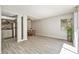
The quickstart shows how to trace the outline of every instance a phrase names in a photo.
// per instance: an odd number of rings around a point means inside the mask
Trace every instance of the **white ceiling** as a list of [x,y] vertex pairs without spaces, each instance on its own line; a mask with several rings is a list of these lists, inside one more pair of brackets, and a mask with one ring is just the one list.
[[35,20],[36,19],[40,19],[44,18],[58,15],[66,13],[73,12],[75,5],[20,5],[16,6],[16,5],[11,6],[13,5],[9,5],[7,6],[3,6],[3,15],[13,15],[10,13],[5,12],[6,9],[11,10],[18,12],[22,14],[27,14],[25,15],[30,16],[33,17],[31,18]]

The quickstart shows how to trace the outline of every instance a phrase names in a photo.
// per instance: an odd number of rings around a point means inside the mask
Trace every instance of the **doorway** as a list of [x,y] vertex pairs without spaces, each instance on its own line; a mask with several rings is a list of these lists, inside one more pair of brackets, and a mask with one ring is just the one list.
[[17,42],[17,15],[11,14],[10,13],[4,14],[2,12],[1,17],[1,28],[2,42],[2,53],[6,52],[4,51],[5,47],[7,50],[7,46],[6,43],[10,44],[8,43],[11,42]]

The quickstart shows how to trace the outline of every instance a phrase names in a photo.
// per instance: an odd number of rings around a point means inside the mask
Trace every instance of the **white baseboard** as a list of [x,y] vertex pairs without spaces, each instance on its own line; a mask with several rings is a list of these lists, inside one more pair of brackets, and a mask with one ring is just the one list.
[[18,43],[24,41],[28,40],[29,39],[25,39],[17,41]]
[[52,37],[44,35],[35,35],[38,36],[46,37],[56,39],[67,40],[66,38],[61,38],[52,36]]

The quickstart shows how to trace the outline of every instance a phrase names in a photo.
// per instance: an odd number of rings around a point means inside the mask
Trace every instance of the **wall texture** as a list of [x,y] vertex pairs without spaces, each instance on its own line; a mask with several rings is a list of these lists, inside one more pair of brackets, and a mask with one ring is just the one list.
[[34,21],[32,21],[32,26],[35,31],[36,29],[36,35],[45,36],[51,37],[55,38],[66,39],[67,37],[66,31],[62,30],[61,27],[61,21],[60,23],[61,19],[68,19],[72,18],[73,14],[72,16],[72,13],[68,13],[70,14],[66,14],[58,16],[48,18]]

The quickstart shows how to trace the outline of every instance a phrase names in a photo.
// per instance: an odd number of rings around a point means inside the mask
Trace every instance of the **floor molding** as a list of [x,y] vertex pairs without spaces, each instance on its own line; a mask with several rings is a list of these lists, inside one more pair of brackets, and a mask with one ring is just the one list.
[[66,40],[66,41],[68,40],[60,38],[52,37],[40,35],[36,35],[36,36],[45,37],[49,38],[54,39]]

